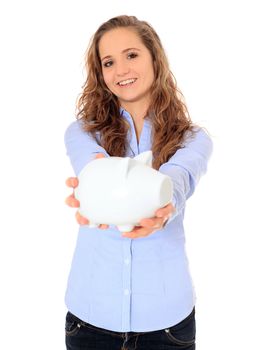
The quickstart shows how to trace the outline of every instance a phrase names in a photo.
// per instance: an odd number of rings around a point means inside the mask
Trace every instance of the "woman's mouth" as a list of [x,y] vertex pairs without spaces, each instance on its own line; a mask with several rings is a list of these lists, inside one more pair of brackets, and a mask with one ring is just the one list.
[[132,85],[137,79],[138,78],[133,78],[129,79],[123,80],[117,83],[118,86],[123,87],[127,87]]

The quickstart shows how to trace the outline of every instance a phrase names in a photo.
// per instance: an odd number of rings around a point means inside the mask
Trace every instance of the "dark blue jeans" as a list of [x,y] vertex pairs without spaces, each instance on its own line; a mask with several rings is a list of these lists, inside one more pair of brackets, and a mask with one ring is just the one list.
[[67,313],[66,318],[65,330],[66,336],[66,344],[67,350],[150,350],[195,350],[195,335],[196,331],[195,316],[195,308],[189,316],[179,323],[169,328],[157,331],[147,332],[116,332],[96,327],[81,320],[69,312]]

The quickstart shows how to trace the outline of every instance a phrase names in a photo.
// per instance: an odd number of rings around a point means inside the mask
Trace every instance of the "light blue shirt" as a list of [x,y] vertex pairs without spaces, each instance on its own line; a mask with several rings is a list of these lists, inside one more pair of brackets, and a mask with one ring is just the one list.
[[[206,171],[208,161],[212,151],[212,141],[203,129],[199,129],[195,136],[186,140],[185,147],[180,149],[165,163],[160,167],[159,171],[171,177],[174,186],[173,203],[176,209],[174,215],[170,218],[165,227],[144,238],[132,239],[123,237],[114,225],[110,225],[107,231],[80,225],[68,280],[65,298],[66,305],[69,311],[84,321],[98,327],[119,332],[143,332],[159,330],[172,326],[178,323],[190,314],[195,304],[195,294],[185,249],[185,235],[183,225],[185,202],[192,194],[200,178]],[[108,156],[106,150],[99,145],[92,136],[84,132],[81,127],[81,121],[76,120],[69,125],[65,133],[65,141],[66,149],[76,176],[89,161],[93,159],[97,153],[103,153]],[[134,124],[130,114],[121,108],[122,115],[129,123],[131,128],[128,137],[130,147],[126,155],[132,158],[142,152],[151,150],[151,121],[145,117],[141,135],[138,145]]]

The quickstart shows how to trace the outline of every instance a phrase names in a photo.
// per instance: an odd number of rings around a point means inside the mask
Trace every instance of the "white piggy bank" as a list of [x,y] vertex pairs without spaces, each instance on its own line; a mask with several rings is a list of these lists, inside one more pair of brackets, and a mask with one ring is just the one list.
[[154,216],[156,210],[167,205],[172,200],[173,190],[173,185],[169,176],[164,175],[158,171],[152,168],[152,151],[147,151],[133,158],[112,157],[95,159],[89,163],[83,168],[78,176],[79,184],[74,192],[75,196],[80,202],[79,213],[90,221],[90,227],[96,227],[100,224],[116,225],[120,232],[129,232],[144,218],[150,218]]

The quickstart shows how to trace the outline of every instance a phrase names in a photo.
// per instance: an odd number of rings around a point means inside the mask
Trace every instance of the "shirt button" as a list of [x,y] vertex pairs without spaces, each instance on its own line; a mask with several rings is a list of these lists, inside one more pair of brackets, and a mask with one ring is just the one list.
[[124,291],[124,295],[129,295],[129,293],[130,293],[128,289],[125,289]]
[[130,261],[127,257],[124,261],[126,265],[128,265]]

